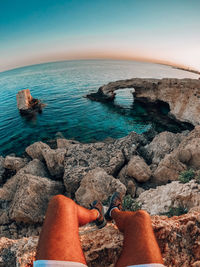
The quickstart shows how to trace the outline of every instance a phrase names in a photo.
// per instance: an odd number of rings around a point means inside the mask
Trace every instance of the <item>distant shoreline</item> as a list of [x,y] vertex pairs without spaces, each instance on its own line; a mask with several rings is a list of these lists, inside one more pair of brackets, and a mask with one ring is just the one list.
[[181,67],[173,66],[170,67],[181,70],[190,72],[200,75],[200,71],[195,70],[193,69]]

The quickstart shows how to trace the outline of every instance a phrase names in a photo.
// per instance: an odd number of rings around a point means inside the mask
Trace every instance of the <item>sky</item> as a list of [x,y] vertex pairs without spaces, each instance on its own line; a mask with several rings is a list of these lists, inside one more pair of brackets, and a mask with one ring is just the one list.
[[200,71],[200,0],[0,0],[0,71],[6,70],[22,66],[62,60],[106,58],[113,59],[125,59],[130,60],[134,59],[147,61],[160,62],[167,62],[186,66]]

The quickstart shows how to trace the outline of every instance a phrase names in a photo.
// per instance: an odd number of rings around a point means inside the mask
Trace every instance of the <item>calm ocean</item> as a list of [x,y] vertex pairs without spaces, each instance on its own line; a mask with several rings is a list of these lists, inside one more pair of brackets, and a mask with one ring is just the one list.
[[[34,142],[39,140],[44,141],[55,138],[55,133],[60,132],[68,139],[74,139],[84,142],[92,142],[98,140],[102,140],[108,137],[118,138],[126,135],[132,131],[142,133],[151,127],[152,123],[145,119],[145,111],[140,107],[133,104],[132,96],[130,90],[119,91],[117,95],[116,100],[113,104],[105,104],[91,101],[83,97],[88,93],[96,91],[102,85],[115,80],[138,77],[145,78],[162,78],[166,77],[185,78],[197,78],[198,75],[166,66],[157,64],[128,61],[100,60],[85,60],[83,61],[68,61],[29,66],[0,73],[0,155],[4,156],[13,152],[19,155],[24,151],[27,146]],[[17,109],[16,96],[17,92],[25,88],[29,88],[33,97],[41,99],[46,105],[42,114],[38,114],[36,118],[29,120],[21,117]]]

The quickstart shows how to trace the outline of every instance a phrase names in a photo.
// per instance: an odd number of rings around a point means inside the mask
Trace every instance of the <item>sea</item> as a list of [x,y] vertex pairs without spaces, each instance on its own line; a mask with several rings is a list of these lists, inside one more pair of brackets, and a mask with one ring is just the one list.
[[[5,156],[14,152],[18,156],[23,154],[27,146],[37,141],[41,141],[46,142],[54,139],[58,136],[63,136],[68,139],[73,139],[84,143],[100,141],[110,137],[113,138],[120,138],[125,136],[134,131],[140,134],[145,132],[152,127],[160,127],[153,122],[149,121],[147,112],[144,107],[134,104],[132,89],[118,90],[115,101],[107,104],[88,100],[85,96],[92,92],[96,92],[100,86],[112,81],[137,77],[142,78],[198,78],[198,75],[190,72],[177,69],[165,65],[133,61],[103,60],[79,60],[74,61],[67,61],[48,63],[23,67],[3,72],[0,73],[0,155]],[[46,105],[42,113],[30,118],[22,117],[19,113],[17,106],[16,95],[18,91],[29,88],[33,97],[39,99]],[[164,130],[169,129],[167,124]]]

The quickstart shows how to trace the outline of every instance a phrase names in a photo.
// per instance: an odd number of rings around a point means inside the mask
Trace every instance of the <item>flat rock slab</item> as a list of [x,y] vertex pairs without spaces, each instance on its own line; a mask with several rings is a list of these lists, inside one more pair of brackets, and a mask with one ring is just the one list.
[[63,178],[66,189],[66,191],[70,193],[74,193],[78,188],[83,177],[91,170],[95,169],[96,167],[100,167],[104,169],[109,175],[114,175],[120,170],[124,163],[125,159],[121,149],[117,149],[113,144],[98,143],[90,144],[83,144],[74,144],[69,146],[65,155],[64,170],[64,174]]

